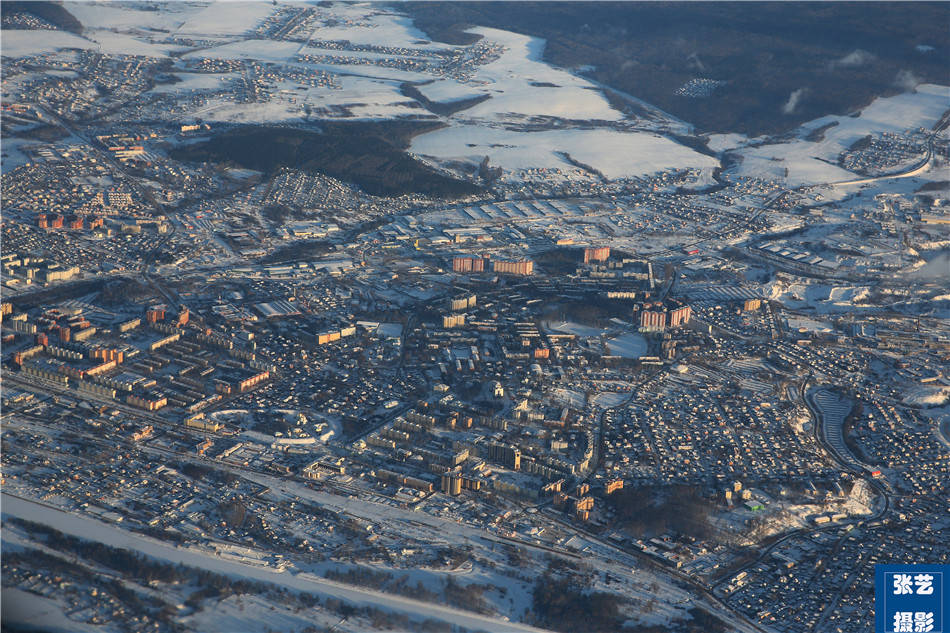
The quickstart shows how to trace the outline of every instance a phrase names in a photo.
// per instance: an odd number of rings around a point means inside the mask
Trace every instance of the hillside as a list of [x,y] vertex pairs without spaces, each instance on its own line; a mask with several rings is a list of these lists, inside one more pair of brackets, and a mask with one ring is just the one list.
[[[561,3],[475,2],[411,2],[398,5],[410,14],[417,26],[435,40],[463,44],[478,38],[464,30],[473,25],[501,28],[545,38],[544,60],[559,66],[581,70],[583,74],[655,105],[691,123],[702,132],[738,132],[751,136],[784,132],[812,119],[831,114],[847,114],[866,105],[878,96],[895,94],[912,88],[916,82],[947,83],[950,78],[945,62],[950,56],[950,39],[947,28],[950,6],[945,3],[704,3],[649,2],[643,3],[565,2]],[[688,96],[676,93],[694,78],[721,81],[708,96]]]
[[246,126],[223,132],[206,141],[176,149],[171,153],[175,159],[193,162],[231,162],[242,167],[270,173],[283,166],[321,173],[353,183],[373,195],[397,195],[416,193],[446,197],[458,197],[476,193],[481,189],[469,183],[444,176],[405,153],[404,149],[412,135],[435,128],[431,123],[407,122],[349,122],[323,124],[320,132],[287,128]]

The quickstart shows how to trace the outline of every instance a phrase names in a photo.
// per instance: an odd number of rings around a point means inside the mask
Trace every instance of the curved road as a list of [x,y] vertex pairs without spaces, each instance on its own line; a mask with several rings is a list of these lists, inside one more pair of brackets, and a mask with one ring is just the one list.
[[926,158],[916,166],[903,171],[870,178],[830,183],[825,183],[831,186],[843,186],[868,184],[885,180],[915,177],[929,170],[934,157],[934,142],[937,135],[950,124],[950,119],[947,119],[943,124],[938,124],[928,139],[928,150]]
[[737,574],[758,564],[780,545],[793,538],[803,536],[809,533],[839,530],[848,525],[858,528],[881,518],[887,513],[890,507],[890,499],[885,488],[876,481],[868,477],[867,472],[861,469],[855,468],[850,461],[839,455],[836,450],[825,442],[820,413],[806,396],[808,381],[807,378],[800,387],[801,400],[806,404],[813,421],[813,432],[816,439],[831,457],[845,470],[864,480],[866,484],[883,498],[884,503],[879,511],[869,516],[850,523],[838,523],[821,527],[800,528],[786,533],[760,551],[756,559],[739,568],[732,570],[730,574],[713,583],[712,587],[718,587],[725,583]]

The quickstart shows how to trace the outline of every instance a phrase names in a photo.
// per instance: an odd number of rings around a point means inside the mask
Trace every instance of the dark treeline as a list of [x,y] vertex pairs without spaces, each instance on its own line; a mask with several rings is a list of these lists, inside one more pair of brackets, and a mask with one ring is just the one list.
[[639,536],[652,536],[670,532],[698,538],[705,538],[713,535],[713,528],[709,522],[709,515],[714,509],[714,504],[701,496],[697,487],[685,485],[673,485],[669,486],[654,485],[650,486],[625,487],[607,497],[609,506],[615,511],[618,524],[633,534]]
[[240,127],[216,135],[208,141],[180,147],[170,153],[177,160],[193,162],[231,163],[270,174],[283,166],[326,175],[355,184],[371,195],[392,196],[415,193],[448,198],[470,195],[482,191],[476,185],[443,175],[407,154],[405,150],[414,135],[436,129],[442,124],[414,121],[389,121],[385,122],[341,122],[321,123],[321,132],[275,127]]
[[20,13],[29,13],[50,23],[64,30],[81,35],[83,29],[82,24],[60,3],[41,0],[30,1],[4,0],[0,5],[0,17]]
[[[232,595],[253,594],[291,606],[314,609],[319,607],[344,618],[366,618],[375,630],[417,630],[429,633],[449,633],[454,627],[442,621],[433,619],[414,621],[408,615],[368,606],[357,607],[333,597],[322,599],[314,594],[288,591],[263,582],[236,579],[199,568],[162,562],[136,552],[74,537],[42,524],[11,517],[5,520],[25,528],[31,535],[52,549],[115,571],[137,584],[146,584],[153,581],[163,584],[187,584],[198,588],[187,597],[184,604],[191,609],[200,609],[205,600],[219,601]],[[132,609],[151,608],[155,617],[177,628],[174,620],[176,609],[137,591],[115,579],[95,574],[79,564],[36,550],[4,552],[4,566],[22,566],[71,576],[81,581],[95,584]],[[402,594],[413,595],[413,589],[406,587]],[[426,591],[419,584],[421,597]]]
[[479,103],[490,98],[490,95],[482,95],[466,99],[456,100],[448,102],[437,102],[429,99],[414,85],[410,83],[403,83],[400,87],[402,94],[419,102],[429,111],[444,116],[448,116],[457,112],[470,108]]
[[545,575],[535,585],[532,605],[535,615],[543,626],[564,632],[586,631],[590,633],[621,631],[622,620],[620,613],[621,600],[617,595],[600,592],[586,592],[579,590],[571,580],[559,579]]
[[[845,114],[869,104],[874,97],[906,91],[910,79],[945,84],[950,78],[945,61],[950,55],[950,5],[945,3],[701,2],[411,2],[399,5],[413,17],[416,25],[433,39],[450,43],[471,43],[479,38],[463,29],[478,24],[545,38],[544,60],[564,68],[579,68],[599,82],[644,100],[691,123],[704,132],[740,132],[752,136],[782,132],[827,114]],[[694,77],[726,81],[705,99],[676,95],[676,90]],[[786,112],[782,109],[796,90],[802,90],[797,106]]]

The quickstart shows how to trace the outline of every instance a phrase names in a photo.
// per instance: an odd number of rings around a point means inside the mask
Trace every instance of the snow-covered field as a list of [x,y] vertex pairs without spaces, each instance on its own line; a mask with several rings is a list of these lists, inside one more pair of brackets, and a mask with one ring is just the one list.
[[3,606],[3,625],[20,627],[24,630],[29,630],[38,623],[42,623],[42,630],[51,633],[96,633],[107,629],[103,627],[75,621],[68,618],[61,607],[55,600],[15,588],[4,588],[0,596]]
[[602,93],[589,81],[540,61],[545,43],[542,39],[491,28],[476,28],[469,31],[504,46],[506,50],[497,60],[480,67],[472,81],[488,88],[492,98],[466,111],[466,118],[508,119],[511,114],[529,116],[547,116],[569,119],[617,121],[622,118],[622,114],[613,109]]
[[173,31],[177,29],[191,17],[203,10],[201,5],[196,3],[164,3],[158,10],[152,10],[144,3],[86,2],[67,2],[66,9],[83,24],[84,29],[102,29],[129,32],[145,32],[151,29],[162,29]]
[[171,93],[191,91],[218,90],[228,85],[228,83],[239,78],[238,73],[223,73],[219,74],[199,73],[174,73],[175,76],[182,81],[170,84],[159,84],[152,89],[153,92],[160,92]]
[[37,37],[37,31],[33,30],[3,29],[0,41],[0,56],[13,58],[55,51],[68,48],[87,49],[97,48],[95,43],[68,32],[62,31],[44,31],[42,37]]
[[261,2],[216,2],[202,8],[192,15],[175,31],[175,35],[182,36],[234,36],[243,34],[257,25],[274,12],[274,6],[269,3]]
[[182,619],[182,623],[190,630],[206,633],[270,633],[274,631],[301,631],[313,626],[317,630],[346,631],[346,627],[337,627],[340,623],[339,617],[312,610],[293,611],[280,605],[276,608],[266,600],[252,594],[243,594],[229,597],[206,605],[197,613]]
[[[591,122],[618,122],[624,116],[612,107],[598,86],[587,80],[541,61],[545,40],[496,29],[476,28],[469,31],[482,36],[484,40],[505,46],[499,59],[480,67],[469,84],[473,90],[461,90],[445,82],[420,88],[429,98],[446,97],[463,98],[481,93],[491,97],[450,117],[448,127],[415,138],[411,147],[413,152],[431,162],[464,161],[477,164],[487,155],[492,165],[511,171],[528,169],[571,170],[577,168],[573,161],[589,167],[609,179],[641,176],[671,169],[697,168],[710,170],[719,164],[715,159],[698,153],[663,136],[647,132],[618,130]],[[524,123],[533,117],[549,117],[562,120],[568,129],[526,131],[510,126],[502,127],[493,123],[503,121]],[[584,121],[582,126],[570,121]]]
[[727,134],[712,134],[707,137],[707,146],[711,151],[718,152],[723,152],[729,150],[735,149],[744,145],[750,141],[745,135],[734,133],[729,133]]
[[590,338],[597,337],[607,332],[603,330],[573,322],[559,322],[545,325],[550,330],[566,334],[573,334],[582,338]]
[[428,618],[439,619],[475,630],[485,630],[502,633],[520,633],[541,632],[541,629],[443,606],[336,582],[310,574],[295,574],[234,559],[217,556],[209,551],[171,546],[151,538],[138,535],[95,519],[68,514],[45,505],[3,494],[3,514],[41,523],[48,525],[67,534],[117,547],[129,548],[159,560],[201,568],[234,577],[245,578],[266,582],[296,590],[342,599],[356,605],[369,605]]
[[829,333],[833,331],[833,327],[831,323],[806,317],[794,316],[789,316],[787,319],[789,329],[795,331],[802,333]]
[[[461,123],[415,137],[410,148],[414,153],[434,162],[460,160],[478,164],[488,155],[492,166],[499,166],[506,170],[535,169],[563,170],[574,169],[566,154],[576,161],[589,166],[609,179],[640,176],[670,169],[700,168],[712,169],[719,165],[715,159],[696,152],[665,137],[647,132],[629,132],[600,128],[565,129],[525,132],[496,127],[487,127],[474,123]],[[484,105],[492,103],[496,99],[489,99]]]
[[[545,40],[499,29],[476,27],[470,30],[482,38],[475,46],[492,52],[462,74],[445,74],[432,68],[448,50],[469,57],[468,48],[433,42],[399,11],[373,3],[318,5],[290,3],[315,10],[308,42],[262,39],[256,30],[280,8],[265,2],[167,3],[152,10],[152,5],[73,2],[69,7],[86,28],[82,38],[68,33],[3,30],[3,55],[16,57],[74,47],[110,53],[170,59],[182,83],[158,85],[152,92],[183,95],[196,91],[220,94],[193,108],[191,115],[212,122],[264,123],[302,121],[309,110],[313,119],[342,117],[359,119],[440,118],[400,92],[402,82],[414,83],[428,100],[447,103],[485,95],[481,102],[443,119],[448,127],[416,138],[410,150],[437,166],[453,160],[479,163],[487,155],[493,165],[503,167],[505,179],[521,179],[531,170],[533,177],[611,179],[641,176],[671,169],[695,168],[711,172],[718,162],[657,133],[631,129],[623,114],[611,106],[599,84],[542,61]],[[202,59],[248,61],[304,71],[319,70],[332,74],[332,86],[305,87],[292,80],[277,83],[269,98],[238,104],[227,93],[240,87],[241,74],[223,69],[220,73],[190,74],[188,66]],[[539,117],[557,123],[549,129],[523,129]],[[354,46],[385,46],[387,51],[349,50]]]
[[[738,175],[762,178],[766,180],[785,181],[792,186],[841,182],[855,179],[855,174],[833,164],[839,155],[864,136],[891,132],[896,133],[920,127],[930,129],[950,106],[950,88],[932,84],[918,85],[915,92],[908,92],[890,97],[876,99],[856,117],[846,116],[828,116],[811,121],[800,128],[797,139],[789,142],[766,144],[755,147],[744,147],[736,151],[744,158],[736,171]],[[710,147],[720,150],[743,145],[740,135],[723,135],[710,138]],[[805,139],[812,131],[832,123],[836,125],[825,130],[823,140],[811,141]]]
[[116,32],[109,30],[90,30],[84,32],[84,37],[92,41],[90,47],[103,54],[144,56],[148,57],[165,58],[173,51],[181,50],[180,46],[155,43],[144,38],[129,34]]
[[4,172],[14,169],[19,166],[28,163],[30,159],[23,150],[37,145],[39,143],[26,139],[4,138],[2,148],[2,167]]
[[607,340],[606,344],[611,354],[627,358],[638,358],[644,355],[648,349],[646,340],[641,335],[634,333],[628,333]]
[[913,405],[928,407],[937,407],[946,404],[950,399],[950,387],[942,386],[919,386],[908,391],[904,398],[904,402]]
[[630,400],[631,394],[622,392],[613,392],[610,391],[597,393],[592,399],[592,404],[598,407],[607,408],[618,406]]
[[554,390],[552,397],[554,401],[561,403],[579,410],[584,410],[586,400],[584,394],[578,391],[561,388],[558,388]]
[[485,93],[473,87],[448,79],[440,79],[427,84],[416,86],[424,96],[432,101],[446,103],[482,96]]
[[326,12],[333,20],[333,24],[318,27],[311,35],[311,40],[334,41],[346,41],[358,45],[385,46],[399,48],[414,48],[422,50],[437,50],[451,47],[443,44],[429,42],[427,35],[415,27],[409,18],[380,4],[363,2],[350,4],[336,3]]
[[816,313],[823,314],[853,310],[859,304],[869,296],[869,288],[865,286],[832,286],[824,284],[812,284],[796,283],[788,284],[777,282],[772,284],[767,294],[769,299],[778,301],[791,308],[805,308],[814,309]]
[[209,49],[205,49],[183,55],[183,59],[200,59],[204,58],[219,59],[245,59],[269,62],[283,62],[292,59],[301,47],[301,43],[260,39],[247,39],[214,47]]

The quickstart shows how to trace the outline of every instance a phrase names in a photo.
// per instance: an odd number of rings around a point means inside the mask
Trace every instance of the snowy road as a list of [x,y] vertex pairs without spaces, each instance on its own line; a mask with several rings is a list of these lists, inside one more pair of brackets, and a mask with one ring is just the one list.
[[334,597],[358,606],[368,606],[400,612],[419,617],[437,619],[474,630],[485,630],[501,633],[545,633],[543,629],[497,619],[436,604],[424,602],[332,581],[311,575],[297,575],[232,559],[219,558],[211,553],[193,549],[175,547],[154,539],[133,533],[102,521],[73,515],[40,503],[2,493],[2,513],[49,526],[70,535],[120,548],[128,548],[159,560],[196,567],[229,576],[265,582],[326,597]]

